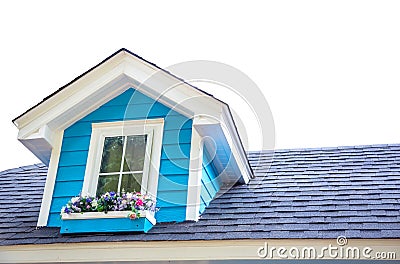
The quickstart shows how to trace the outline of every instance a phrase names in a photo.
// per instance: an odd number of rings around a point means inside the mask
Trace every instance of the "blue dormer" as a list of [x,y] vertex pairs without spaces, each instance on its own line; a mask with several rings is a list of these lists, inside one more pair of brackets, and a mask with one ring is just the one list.
[[[114,232],[147,231],[158,222],[196,221],[223,186],[231,186],[237,183],[247,184],[253,176],[228,105],[137,56],[126,49],[122,49],[99,64],[14,120],[19,130],[18,139],[49,168],[37,226],[61,227],[61,233]],[[87,210],[71,213],[64,210],[60,218],[60,209],[68,204],[73,207],[75,202],[89,206]],[[109,209],[101,210],[107,202],[118,200],[118,206],[110,204]],[[152,200],[157,210],[149,210]],[[141,204],[148,200],[149,207]]]

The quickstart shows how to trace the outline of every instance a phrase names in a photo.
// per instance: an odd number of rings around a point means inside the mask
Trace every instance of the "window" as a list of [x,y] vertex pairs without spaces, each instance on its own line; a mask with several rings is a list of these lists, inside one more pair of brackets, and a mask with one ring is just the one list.
[[121,122],[97,123],[92,124],[92,132],[82,194],[99,195],[109,191],[118,192],[140,192],[150,194],[156,197],[161,150],[163,123],[163,119],[151,119],[147,120],[136,120]]
[[[128,136],[105,137],[103,147],[102,159],[101,161],[97,187],[97,196],[111,191],[120,193],[123,192],[141,192],[142,179],[147,176],[147,169],[145,174],[144,167],[148,168],[148,161],[146,153],[146,146],[151,148],[151,142],[147,142],[148,135],[132,135]],[[146,160],[146,167],[144,165]]]

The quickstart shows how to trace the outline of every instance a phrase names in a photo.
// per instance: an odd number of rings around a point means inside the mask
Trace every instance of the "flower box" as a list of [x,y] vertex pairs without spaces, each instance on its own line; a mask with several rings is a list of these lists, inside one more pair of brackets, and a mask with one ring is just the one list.
[[109,211],[108,213],[100,212],[70,213],[71,214],[63,213],[61,215],[62,223],[60,231],[61,234],[82,233],[92,233],[99,232],[97,233],[110,232],[143,232],[147,233],[157,222],[151,212],[147,211],[139,211],[139,217],[135,219],[130,219],[129,215],[132,211]]
[[114,192],[108,192],[97,197],[81,196],[73,197],[61,210],[61,227],[60,234],[77,233],[90,233],[121,232],[143,232],[147,233],[156,223],[154,216],[156,210],[155,205],[155,199],[146,194],[136,193],[122,193],[122,195]]

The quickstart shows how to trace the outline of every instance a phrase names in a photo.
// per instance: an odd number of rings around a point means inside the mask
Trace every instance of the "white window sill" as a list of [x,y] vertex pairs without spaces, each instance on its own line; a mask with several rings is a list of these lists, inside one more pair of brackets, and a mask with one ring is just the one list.
[[[61,219],[64,220],[79,220],[94,219],[98,219],[102,218],[102,219],[123,218],[128,218],[129,213],[131,213],[131,211],[109,211],[108,213],[100,212],[95,212],[73,213],[69,213],[71,214],[63,213],[61,215]],[[145,217],[150,223],[154,225],[156,224],[156,220],[152,214],[148,211],[139,211],[140,215],[140,217]]]

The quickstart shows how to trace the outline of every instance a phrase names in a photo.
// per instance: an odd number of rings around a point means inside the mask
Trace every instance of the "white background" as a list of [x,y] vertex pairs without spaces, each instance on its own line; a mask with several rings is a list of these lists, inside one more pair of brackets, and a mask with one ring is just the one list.
[[[1,76],[0,119],[1,129],[0,170],[39,162],[16,140],[17,132],[11,120],[59,88],[122,47],[127,48],[148,60],[162,67],[189,60],[212,60],[232,65],[247,74],[262,90],[271,108],[275,122],[277,148],[315,147],[383,143],[400,143],[399,101],[400,73],[400,1],[276,1],[256,4],[251,1],[202,1],[196,4],[185,1],[98,1],[68,1],[61,5],[58,1],[1,1],[0,6],[0,64]],[[226,101],[230,98],[220,98]]]

